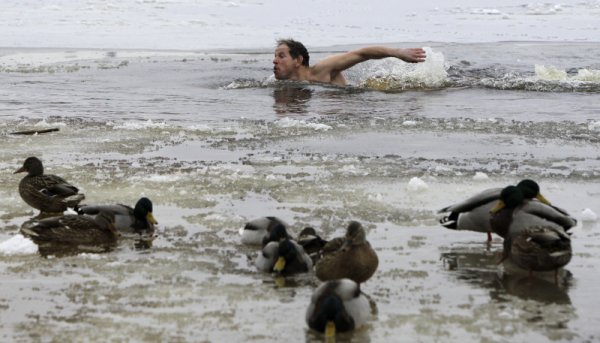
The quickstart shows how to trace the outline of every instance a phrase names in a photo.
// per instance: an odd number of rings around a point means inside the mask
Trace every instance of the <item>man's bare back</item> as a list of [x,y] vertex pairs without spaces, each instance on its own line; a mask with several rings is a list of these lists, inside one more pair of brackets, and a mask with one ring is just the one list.
[[389,57],[394,57],[410,63],[416,63],[423,62],[426,57],[425,51],[420,48],[412,48],[406,49],[377,46],[366,47],[335,55],[328,57],[312,66],[309,66],[309,57],[308,52],[302,44],[293,40],[279,40],[276,48],[273,63],[273,69],[276,80],[294,80],[327,83],[338,85],[346,85],[346,80],[341,72],[359,63],[372,59],[379,59]]

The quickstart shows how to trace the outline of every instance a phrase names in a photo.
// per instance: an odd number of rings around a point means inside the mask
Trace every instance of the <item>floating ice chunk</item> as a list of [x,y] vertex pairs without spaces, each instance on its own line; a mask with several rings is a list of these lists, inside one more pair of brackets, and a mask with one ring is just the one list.
[[489,178],[487,174],[482,172],[476,172],[474,176],[473,175],[473,180],[481,181],[482,180],[488,180]]
[[63,122],[53,122],[51,123],[47,122],[45,118],[34,124],[35,127],[54,127],[58,126],[65,127],[67,126],[67,124]]
[[584,222],[594,222],[598,220],[598,215],[588,208],[587,208],[583,210],[581,214],[581,220]]
[[80,257],[82,257],[94,260],[99,260],[103,258],[102,254],[88,253],[81,253],[77,255]]
[[345,175],[364,176],[368,175],[369,173],[356,167],[355,165],[345,165],[339,170]]
[[501,15],[502,13],[500,10],[492,8],[491,9],[485,8],[476,8],[471,11],[471,14],[490,15]]
[[18,234],[5,241],[0,243],[0,253],[7,255],[33,254],[37,252],[38,248],[36,244],[28,238],[27,238],[20,234]]
[[209,126],[204,124],[196,124],[198,125],[193,125],[189,127],[190,130],[195,131],[206,132],[210,132],[214,130]]
[[411,120],[407,120],[402,123],[403,126],[415,126],[419,123],[417,121]]
[[124,122],[119,125],[115,125],[114,128],[117,129],[135,130],[144,129],[162,128],[166,128],[168,127],[166,123],[164,122],[154,122],[150,119],[146,120],[148,121],[130,121]]
[[328,125],[324,124],[316,123],[308,123],[303,120],[298,120],[286,117],[275,122],[276,125],[283,128],[303,128],[301,127],[311,128],[318,131],[326,131],[332,129],[332,127]]
[[427,190],[429,187],[426,182],[425,182],[421,179],[417,177],[412,177],[414,178],[411,178],[407,185],[407,190],[411,192],[421,192]]

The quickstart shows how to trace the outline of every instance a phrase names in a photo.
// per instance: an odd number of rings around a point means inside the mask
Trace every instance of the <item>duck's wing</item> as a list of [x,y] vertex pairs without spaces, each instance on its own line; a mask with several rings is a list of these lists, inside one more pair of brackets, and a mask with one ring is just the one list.
[[325,255],[333,253],[340,249],[344,244],[347,238],[343,237],[337,237],[327,242],[322,249],[322,254]]
[[120,215],[129,215],[133,216],[133,209],[129,206],[121,204],[115,204],[113,205],[84,205],[77,207],[77,212],[80,214],[92,215],[96,215],[102,211],[106,211],[114,214],[115,216]]
[[301,272],[308,271],[312,270],[313,264],[311,257],[306,253],[303,247],[299,244],[293,241],[291,241],[295,247],[297,251],[297,257],[295,262],[294,260],[294,266],[290,266],[292,270]]
[[278,252],[279,242],[271,242],[266,245],[258,255],[255,261],[255,265],[260,271],[267,272],[271,272],[276,260],[278,257]]
[[38,178],[38,183],[41,189],[43,189],[53,195],[62,197],[66,197],[74,195],[79,192],[78,188],[72,185],[59,176],[53,175],[43,175]]
[[39,221],[37,225],[26,228],[22,228],[22,232],[37,241],[48,241],[57,243],[70,244],[88,241],[95,236],[94,232],[97,227],[96,223],[91,219],[85,217],[74,215],[67,215],[67,216],[47,218]]
[[455,212],[459,213],[466,212],[490,202],[492,202],[499,199],[502,188],[492,188],[481,192],[465,200],[455,204],[446,207],[439,210],[438,213],[451,212]]
[[563,209],[557,208],[553,206],[547,205],[541,202],[532,200],[528,202],[520,209],[525,212],[543,219],[556,224],[563,228],[565,231],[577,225],[577,221],[567,214]]

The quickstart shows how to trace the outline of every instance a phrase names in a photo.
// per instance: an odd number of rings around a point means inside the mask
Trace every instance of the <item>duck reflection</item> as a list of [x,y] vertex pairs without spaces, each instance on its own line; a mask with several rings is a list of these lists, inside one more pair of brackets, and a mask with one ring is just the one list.
[[280,116],[290,114],[307,114],[308,102],[312,98],[313,90],[303,85],[286,84],[288,83],[276,87],[273,91],[273,96],[275,101],[273,107],[276,113]]
[[499,276],[499,291],[496,293],[492,292],[492,297],[500,300],[504,292],[526,300],[532,300],[544,303],[565,304],[571,304],[571,301],[566,290],[570,284],[572,276],[569,271],[565,271],[565,275],[558,284],[553,280],[551,281],[539,278],[520,275],[514,275],[503,273]]
[[142,252],[150,250],[152,248],[154,239],[158,236],[151,234],[139,234],[134,236],[133,246],[136,251],[138,251]]
[[526,271],[520,272],[507,265],[499,266],[498,262],[502,251],[496,252],[464,249],[440,254],[445,269],[452,272],[458,280],[489,289],[492,299],[500,301],[506,301],[505,295],[509,294],[527,300],[533,300],[544,303],[570,304],[571,301],[567,292],[571,284],[572,274],[566,270],[561,270],[556,277],[554,272],[546,274],[536,273],[534,277],[530,277]]

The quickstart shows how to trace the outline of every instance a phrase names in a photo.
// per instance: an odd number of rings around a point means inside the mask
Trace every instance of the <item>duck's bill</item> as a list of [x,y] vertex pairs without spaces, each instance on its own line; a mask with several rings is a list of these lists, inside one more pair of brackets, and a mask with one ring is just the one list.
[[537,199],[543,203],[548,205],[552,205],[551,204],[544,196],[539,193],[538,193],[536,197],[536,199]]
[[285,267],[286,262],[285,261],[284,257],[279,257],[275,264],[273,268],[274,271],[278,273],[281,273]]
[[158,223],[153,216],[152,213],[149,212],[146,217],[147,221],[150,223],[155,225],[158,224]]
[[328,321],[325,328],[325,337],[328,338],[335,337],[336,333],[336,329],[335,325],[333,321]]

